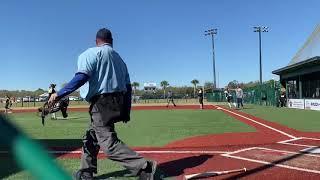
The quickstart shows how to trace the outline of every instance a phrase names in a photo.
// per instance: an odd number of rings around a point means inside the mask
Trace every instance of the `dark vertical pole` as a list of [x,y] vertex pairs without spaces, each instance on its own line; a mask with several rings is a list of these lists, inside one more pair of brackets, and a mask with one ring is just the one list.
[[262,105],[262,100],[263,96],[262,87],[263,82],[262,81],[262,56],[261,41],[261,32],[262,30],[260,26],[258,30],[259,38],[259,66],[260,82],[260,105]]
[[262,55],[261,40],[261,28],[259,31],[259,58],[260,72],[260,84],[262,84]]
[[299,99],[303,99],[302,85],[302,79],[300,75],[299,78],[299,86],[298,84],[299,90]]
[[213,58],[213,73],[214,79],[213,84],[214,82],[213,87],[215,90],[216,86],[216,74],[215,59],[215,54],[214,39],[214,34],[210,34],[212,35],[212,44]]

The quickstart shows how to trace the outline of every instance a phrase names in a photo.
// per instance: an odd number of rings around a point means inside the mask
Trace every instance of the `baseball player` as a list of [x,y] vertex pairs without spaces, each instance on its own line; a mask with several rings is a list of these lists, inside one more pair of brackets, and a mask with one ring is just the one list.
[[198,92],[199,101],[200,105],[200,109],[204,109],[204,105],[203,100],[204,97],[202,89],[199,89]]
[[74,174],[74,178],[78,180],[83,179],[89,180],[93,179],[93,173],[97,173],[97,156],[101,147],[109,159],[117,162],[130,171],[134,176],[138,176],[143,180],[153,180],[156,171],[157,163],[154,161],[147,160],[131,149],[119,139],[115,130],[115,123],[120,122],[126,122],[130,121],[130,115],[132,91],[129,74],[126,65],[120,56],[113,48],[113,38],[110,30],[103,28],[98,31],[96,35],[96,47],[90,48],[81,54],[78,59],[78,70],[73,79],[63,88],[57,93],[52,94],[48,103],[53,103],[81,87],[80,92],[83,97],[90,103],[89,113],[91,123],[83,138],[83,144],[80,169]]
[[5,107],[5,113],[10,113],[12,109],[11,110],[12,103],[9,96],[6,96]]
[[[50,99],[51,95],[55,93],[56,93],[55,86],[56,88],[56,84],[50,84],[48,91],[49,97],[48,95],[48,99]],[[56,113],[54,112],[51,113],[51,118],[52,120],[56,120],[57,118],[56,117]]]
[[230,88],[226,88],[225,92],[224,90],[225,97],[228,103],[229,108],[232,108],[232,104],[235,108],[236,106],[233,102],[233,97],[229,89]]
[[[67,110],[69,105],[69,98],[70,97],[66,96],[60,99],[49,107],[48,109],[44,109],[43,107],[38,108],[38,113],[41,113],[42,111],[46,111],[45,114],[51,114],[51,119],[55,120],[57,119],[56,114],[56,112],[61,111],[63,118],[67,118],[68,116]],[[52,94],[56,93],[55,87],[57,86],[54,84],[50,84],[48,91],[49,94],[48,99],[49,100],[52,95]],[[49,103],[47,102],[46,102],[45,105]]]
[[286,97],[286,92],[282,92],[280,96],[280,107],[285,107],[286,105],[287,98]]
[[174,101],[173,94],[174,93],[170,90],[169,92],[168,90],[167,101],[167,107],[168,109],[169,105],[171,101],[174,106],[175,108],[176,106],[176,105]]

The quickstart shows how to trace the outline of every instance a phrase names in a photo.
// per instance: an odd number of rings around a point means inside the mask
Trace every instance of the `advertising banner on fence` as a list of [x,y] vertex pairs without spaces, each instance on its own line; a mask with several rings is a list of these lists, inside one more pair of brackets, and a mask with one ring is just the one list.
[[305,103],[304,99],[288,99],[288,106],[286,107],[300,109],[304,109],[305,107]]
[[305,109],[314,110],[319,110],[320,112],[320,99],[305,99]]

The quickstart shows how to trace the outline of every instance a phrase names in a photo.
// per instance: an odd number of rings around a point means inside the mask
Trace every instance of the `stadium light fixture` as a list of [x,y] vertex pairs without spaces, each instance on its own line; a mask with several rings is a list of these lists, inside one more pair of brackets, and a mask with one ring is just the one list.
[[214,37],[217,33],[218,30],[216,28],[212,28],[214,29],[211,29],[204,31],[206,33],[203,35],[207,36],[211,36],[212,42],[212,47],[213,63],[213,89],[217,88],[216,87],[216,73],[215,58]]

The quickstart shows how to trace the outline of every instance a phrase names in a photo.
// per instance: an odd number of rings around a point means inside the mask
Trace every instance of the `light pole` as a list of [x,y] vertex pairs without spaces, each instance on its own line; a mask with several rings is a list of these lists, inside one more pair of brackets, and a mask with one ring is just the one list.
[[262,32],[266,32],[270,31],[268,29],[268,27],[260,26],[255,26],[254,28],[254,32],[258,32],[259,36],[259,58],[260,74],[260,84],[264,83],[262,81],[262,55],[261,40],[261,34]]
[[217,88],[216,87],[216,73],[215,60],[215,56],[214,41],[214,37],[217,33],[217,29],[210,29],[205,31],[205,36],[207,36],[211,35],[212,41],[212,47],[213,63],[213,89]]

